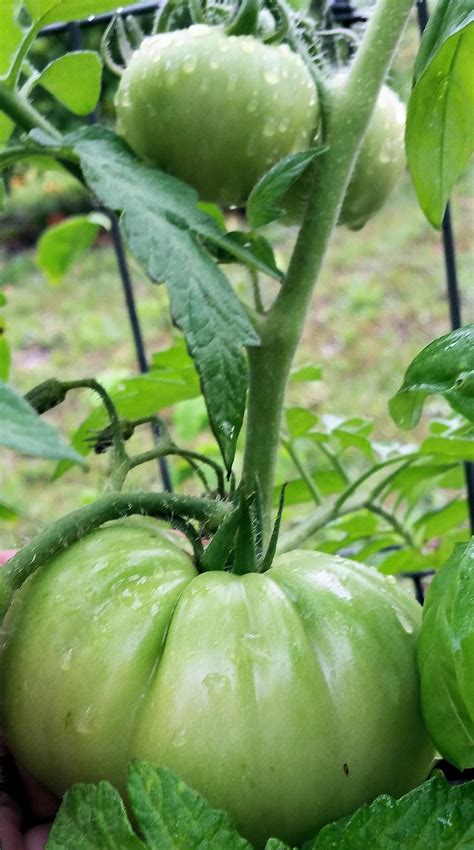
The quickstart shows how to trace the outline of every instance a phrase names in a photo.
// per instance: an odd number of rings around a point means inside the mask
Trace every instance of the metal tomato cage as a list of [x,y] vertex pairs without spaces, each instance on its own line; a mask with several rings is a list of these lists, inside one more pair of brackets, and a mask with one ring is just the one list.
[[[137,311],[132,279],[119,227],[117,215],[109,211],[111,222],[111,237],[116,258],[135,350],[139,371],[144,374],[149,368],[144,339]],[[161,2],[142,2],[127,6],[125,9],[118,7],[116,11],[90,17],[70,23],[56,23],[46,27],[41,31],[40,36],[53,37],[59,34],[68,33],[71,50],[79,50],[82,46],[82,33],[84,29],[108,24],[116,14],[123,16],[140,16],[154,13],[160,6]],[[461,327],[461,302],[457,271],[455,245],[450,207],[448,203],[442,226],[442,242],[444,255],[448,305],[451,329],[455,329]],[[349,27],[366,20],[363,8],[355,8],[350,0],[329,0],[329,5],[336,21],[343,26]],[[464,463],[468,509],[471,530],[474,534],[474,463]],[[417,598],[422,604],[424,595],[423,581],[431,571],[404,574],[413,580]],[[428,21],[428,11],[427,0],[417,0],[416,4],[420,31],[422,33]],[[168,465],[164,457],[158,461],[164,489],[171,492],[172,486]],[[90,124],[96,123],[97,117],[95,111],[87,119]],[[158,436],[159,432],[156,427],[153,432]]]

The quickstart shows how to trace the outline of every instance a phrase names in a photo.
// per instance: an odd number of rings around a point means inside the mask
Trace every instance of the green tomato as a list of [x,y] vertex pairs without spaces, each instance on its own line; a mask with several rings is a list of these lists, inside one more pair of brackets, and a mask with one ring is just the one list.
[[[406,107],[389,87],[384,85],[381,90],[357,161],[345,196],[338,223],[354,230],[362,228],[366,223],[384,204],[404,171],[405,165],[404,135],[406,116]],[[282,205],[287,211],[287,220],[292,223],[301,222],[307,203],[312,179],[304,175],[289,191],[283,200]],[[341,71],[329,84],[335,96],[345,83],[346,73]]]
[[159,531],[129,520],[93,532],[42,567],[17,593],[5,622],[3,660],[3,722],[7,741],[19,761],[50,789],[60,794],[72,783],[107,778],[123,791],[127,764],[134,756],[169,768],[204,795],[213,806],[227,810],[242,834],[260,847],[274,834],[293,845],[313,836],[322,825],[348,813],[384,792],[399,796],[426,778],[434,753],[420,714],[416,653],[421,608],[390,579],[370,568],[321,553],[302,551],[280,557],[268,573],[239,576],[220,571],[197,575],[190,558]]
[[162,34],[145,39],[133,56],[122,77],[116,96],[118,130],[141,158],[194,186],[203,200],[229,205],[244,203],[259,178],[283,156],[308,148],[318,118],[318,103],[315,85],[301,58],[286,45],[268,46],[249,36],[226,36],[219,28],[195,24],[186,30]]

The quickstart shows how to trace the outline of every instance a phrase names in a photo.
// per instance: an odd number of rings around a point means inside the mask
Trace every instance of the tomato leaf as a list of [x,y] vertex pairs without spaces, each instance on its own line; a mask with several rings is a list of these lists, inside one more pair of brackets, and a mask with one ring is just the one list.
[[86,115],[94,110],[99,98],[101,86],[102,64],[97,53],[93,51],[76,51],[64,55],[50,63],[42,72],[35,83],[40,85],[44,88],[71,111],[78,115]]
[[211,425],[228,469],[232,466],[237,439],[242,424],[247,386],[247,369],[242,347],[257,345],[259,341],[247,315],[224,274],[213,262],[200,242],[210,240],[233,251],[233,243],[225,238],[214,220],[198,209],[196,192],[175,178],[151,168],[138,161],[124,143],[110,131],[95,128],[81,134],[75,146],[86,180],[103,204],[110,208],[123,210],[122,225],[130,249],[154,282],[165,284],[169,295],[173,320],[182,330],[200,376]]
[[425,31],[415,67],[414,86],[408,106],[406,141],[408,163],[420,204],[429,221],[437,228],[441,227],[447,201],[455,183],[467,163],[474,146],[474,125],[471,119],[474,109],[474,89],[472,85],[471,59],[474,49],[474,12],[470,0],[440,0]]
[[75,785],[66,794],[52,827],[47,844],[47,850],[95,850],[106,847],[110,850],[146,850],[146,846],[133,832],[122,801],[116,789],[105,780],[96,785],[88,784]]
[[[1,36],[0,41],[0,78],[7,75],[17,50],[23,39],[24,33],[17,21],[17,17],[22,4],[21,0],[2,0]],[[1,120],[4,116],[0,114],[0,142],[2,141],[1,130]]]
[[423,784],[398,800],[386,795],[380,796],[369,806],[363,806],[351,816],[324,827],[315,840],[302,845],[304,850],[369,850],[422,850],[464,850],[471,846],[474,839],[474,781],[453,788],[443,779],[436,777]]
[[322,152],[318,149],[312,149],[287,156],[270,169],[259,181],[250,193],[247,205],[247,216],[250,226],[256,229],[284,216],[286,211],[277,205],[288,189],[301,175],[318,154]]
[[230,555],[234,547],[237,528],[240,518],[240,509],[237,507],[232,513],[227,516],[205,550],[201,565],[203,570],[213,571],[225,569]]
[[442,394],[453,408],[474,423],[474,322],[453,331],[435,340],[423,349],[414,359],[406,371],[402,385],[396,394],[389,402],[389,410],[392,418],[399,427],[407,430],[416,426],[420,419],[425,398],[431,394]]
[[[25,4],[32,17],[35,22],[41,22],[42,27],[43,26],[56,22],[65,22],[78,20],[107,12],[116,10],[118,6],[117,0],[25,0]],[[121,4],[121,8],[125,8],[130,5],[133,5],[133,0]]]
[[0,444],[19,453],[39,457],[51,459],[67,459],[76,463],[84,464],[83,458],[67,444],[51,425],[42,420],[29,404],[11,387],[0,380]]
[[467,546],[458,545],[445,565],[436,575],[427,593],[419,642],[419,665],[421,680],[422,707],[428,730],[441,754],[461,769],[474,766],[474,679],[472,674],[474,665],[474,536]]
[[251,850],[251,845],[244,839],[240,837],[226,814],[211,808],[199,794],[170,772],[143,762],[133,761],[129,768],[128,789],[132,807],[140,831],[144,836],[150,850],[204,850],[247,850]]
[[[78,258],[85,254],[95,241],[100,224],[97,213],[86,216],[72,216],[48,228],[42,233],[37,246],[37,261],[39,266],[51,283],[58,283],[63,276]],[[108,220],[103,215],[104,225]]]

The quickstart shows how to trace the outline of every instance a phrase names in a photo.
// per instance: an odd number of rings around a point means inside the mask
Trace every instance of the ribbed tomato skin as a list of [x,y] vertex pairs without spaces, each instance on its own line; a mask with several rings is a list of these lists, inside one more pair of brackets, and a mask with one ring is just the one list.
[[303,551],[282,556],[267,573],[238,576],[219,571],[197,575],[189,557],[160,533],[134,523],[119,523],[92,533],[41,568],[16,595],[5,624],[3,659],[3,723],[7,739],[18,760],[49,788],[60,794],[73,782],[107,779],[124,791],[127,764],[134,756],[170,768],[218,808],[226,809],[243,835],[260,848],[274,835],[293,846],[314,835],[321,826],[348,813],[382,793],[400,796],[426,777],[434,754],[421,717],[416,656],[420,611],[418,604],[392,581],[368,567],[325,554]]

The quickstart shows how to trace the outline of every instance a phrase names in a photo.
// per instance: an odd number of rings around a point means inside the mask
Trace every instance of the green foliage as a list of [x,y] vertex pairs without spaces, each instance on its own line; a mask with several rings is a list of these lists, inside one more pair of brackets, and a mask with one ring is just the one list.
[[474,125],[471,119],[474,109],[471,60],[474,49],[474,12],[470,0],[440,0],[425,31],[415,67],[414,86],[409,103],[406,136],[408,162],[420,205],[434,227],[440,228],[449,196],[459,176],[465,167],[474,147]]
[[423,712],[430,735],[443,756],[461,769],[474,767],[474,680],[472,675],[474,662],[474,536],[469,544],[457,546],[451,556],[430,585],[425,602],[419,648],[419,665],[421,680],[421,693]]
[[474,840],[474,782],[452,788],[443,779],[434,778],[398,800],[385,796],[378,797],[370,806],[362,808],[350,817],[324,828],[316,840],[305,844],[303,850],[366,850],[425,850],[432,848],[439,850],[467,850]]
[[110,228],[110,221],[104,214],[92,213],[86,216],[75,216],[64,220],[58,224],[51,226],[43,232],[38,242],[37,255],[38,264],[51,283],[58,283],[64,275],[78,258],[82,256],[94,243],[100,226]]
[[309,150],[287,156],[275,165],[262,177],[251,191],[247,205],[247,217],[251,228],[259,228],[284,216],[286,210],[279,207],[278,203],[293,184],[306,170],[320,151],[316,150]]
[[416,426],[420,419],[425,398],[431,394],[442,394],[452,407],[472,422],[474,422],[474,324],[470,324],[453,331],[435,340],[423,349],[414,359],[406,371],[402,385],[395,396],[390,400],[389,407],[391,415],[398,426],[405,429],[410,429]]
[[54,428],[42,420],[25,400],[8,385],[0,381],[0,444],[20,453],[34,456],[59,460],[66,459],[75,463],[83,464],[83,460],[77,452],[67,445]]
[[[226,278],[199,243],[202,238],[221,246],[255,268],[262,268],[262,263],[253,255],[222,234],[215,221],[196,207],[197,197],[194,191],[176,179],[145,166],[133,157],[117,137],[104,129],[83,133],[75,148],[80,157],[83,172],[90,187],[105,205],[124,211],[122,224],[130,249],[155,282],[165,284],[169,294],[173,319],[183,332],[189,349],[200,375],[212,427],[228,468],[232,465],[236,443],[243,419],[247,379],[242,346],[258,344],[258,337]],[[266,265],[263,270],[274,274]]]
[[[134,820],[139,837],[133,833],[118,792],[108,783],[75,786],[67,793],[52,830],[47,846],[49,850],[95,850],[106,845],[112,850],[239,850],[251,850],[251,845],[240,837],[224,813],[212,809],[203,798],[167,770],[136,761],[130,765],[128,786]],[[398,800],[385,795],[378,798],[369,806],[364,806],[349,817],[324,827],[316,838],[305,843],[302,850],[386,850],[463,850],[469,848],[474,838],[474,782],[451,788],[443,779],[435,777]],[[270,838],[264,850],[292,850],[288,845],[276,838]]]
[[73,53],[68,53],[49,64],[41,73],[34,84],[39,84],[70,110],[76,114],[82,116],[92,112],[97,104],[100,95],[102,67],[100,59],[94,51],[77,51]]

